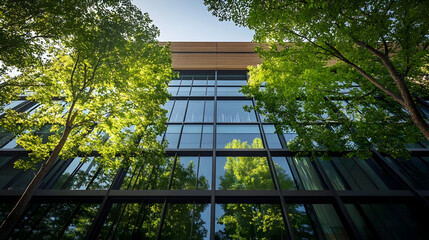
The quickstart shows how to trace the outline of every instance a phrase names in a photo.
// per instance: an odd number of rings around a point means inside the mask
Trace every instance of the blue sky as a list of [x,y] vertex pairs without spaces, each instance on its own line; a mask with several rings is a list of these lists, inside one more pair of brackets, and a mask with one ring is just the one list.
[[247,42],[251,41],[253,36],[253,32],[246,28],[235,26],[234,22],[220,22],[217,18],[207,11],[207,7],[203,4],[203,0],[133,0],[133,3],[137,6],[144,12],[148,12],[155,25],[159,27],[161,34],[158,40],[161,41],[227,41],[238,42],[242,41]]

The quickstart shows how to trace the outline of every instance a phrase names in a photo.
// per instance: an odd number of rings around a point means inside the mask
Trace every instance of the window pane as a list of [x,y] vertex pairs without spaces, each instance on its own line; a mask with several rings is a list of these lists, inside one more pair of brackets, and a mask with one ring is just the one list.
[[177,87],[170,87],[167,89],[169,93],[173,96],[177,96],[177,93],[179,88]]
[[310,159],[309,159],[305,157],[293,157],[292,159],[295,165],[300,177],[301,183],[304,187],[305,190],[323,190],[324,188],[322,182],[317,174],[315,169],[314,169]]
[[276,172],[276,173],[280,187],[283,190],[296,190],[297,188],[293,175],[286,158],[284,157],[272,157],[272,158]]
[[167,130],[165,136],[165,140],[168,141],[168,145],[167,148],[177,148],[178,143],[181,129],[181,125],[168,125]]
[[217,125],[217,133],[216,148],[230,148],[234,149],[234,148],[238,149],[245,148],[263,148],[263,146],[259,129],[258,125]]
[[191,94],[191,96],[205,96],[206,94],[206,87],[192,87]]
[[197,189],[200,190],[209,190],[211,189],[212,175],[212,157],[200,157],[198,178]]
[[216,189],[225,190],[273,190],[274,188],[271,175],[266,157],[218,157],[216,164]]
[[167,116],[166,114],[168,120],[170,117],[171,111],[174,103],[175,102],[170,100],[166,102],[162,107],[164,109],[168,111]]
[[206,96],[214,96],[214,87],[207,87],[207,91]]
[[218,80],[217,85],[220,86],[242,86],[247,84],[247,80]]
[[187,101],[185,100],[176,100],[176,101],[173,108],[170,119],[170,122],[183,122],[183,118],[184,118]]
[[188,87],[180,87],[178,92],[177,96],[189,96],[190,90],[192,88]]
[[101,230],[99,239],[156,239],[162,211],[163,207],[163,204],[151,204],[133,203],[129,204],[123,203],[115,203],[110,211],[108,216]]
[[214,108],[214,101],[208,100],[206,101],[205,102],[205,107],[204,118],[204,122],[213,122]]
[[192,85],[192,80],[183,80],[182,79],[181,86],[188,85]]
[[242,88],[240,87],[218,87],[217,90],[217,96],[244,96],[244,94],[238,91]]
[[180,85],[181,80],[171,80],[169,85]]
[[26,216],[22,218],[20,223],[17,224],[15,230],[12,234],[11,239],[84,239],[91,225],[94,220],[100,206],[99,204],[81,204],[46,203],[42,204],[32,204],[26,212]]
[[185,122],[201,122],[203,121],[204,101],[189,101]]
[[207,85],[207,80],[194,80],[193,85],[196,86],[203,86]]
[[275,132],[275,130],[274,125],[263,125],[263,127],[269,148],[282,148],[282,145],[280,141],[279,137]]
[[184,157],[180,156],[177,157],[173,180],[172,184],[171,189],[176,190],[195,190],[197,181],[198,161],[198,156],[192,157]]
[[338,217],[335,210],[333,206],[329,204],[314,204],[313,206],[324,233],[325,237],[328,239],[334,239],[343,240],[350,239],[348,235],[346,230]]
[[220,122],[256,122],[256,117],[254,111],[248,112],[244,111],[243,107],[246,105],[252,105],[251,101],[246,100],[244,101],[218,101],[217,110],[217,121]]
[[161,235],[161,239],[209,239],[210,217],[210,211],[209,204],[168,204],[168,209],[165,218],[164,226]]
[[215,239],[284,239],[288,235],[284,227],[285,226],[281,214],[280,206],[276,204],[216,204],[215,210],[216,214]]

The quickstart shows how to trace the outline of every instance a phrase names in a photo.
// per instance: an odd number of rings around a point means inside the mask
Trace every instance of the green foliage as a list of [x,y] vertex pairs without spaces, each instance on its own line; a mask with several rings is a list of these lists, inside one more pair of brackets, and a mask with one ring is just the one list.
[[[247,26],[255,31],[255,41],[268,44],[268,48],[262,47],[257,50],[264,61],[260,66],[250,68],[250,84],[242,89],[244,93],[258,100],[255,109],[277,124],[278,132],[296,132],[299,136],[287,144],[291,150],[316,155],[318,150],[325,149],[335,152],[351,150],[347,157],[357,156],[361,158],[368,158],[372,147],[396,157],[409,157],[404,144],[423,141],[424,137],[416,126],[419,126],[408,114],[412,108],[394,100],[395,95],[402,101],[406,96],[402,91],[410,91],[414,94],[428,97],[429,89],[424,80],[424,66],[428,63],[429,23],[425,9],[429,8],[428,1],[411,2],[407,1],[274,1],[249,0],[243,1],[232,0],[216,1],[206,0],[209,10],[221,20],[232,20],[237,24]],[[406,83],[406,88],[400,87],[397,82],[402,80]],[[266,81],[266,87],[260,87]]]
[[1,121],[1,125],[17,135],[19,145],[30,151],[31,162],[17,161],[16,166],[25,169],[34,168],[35,164],[45,160],[59,143],[61,138],[68,134],[66,142],[60,152],[60,157],[64,159],[96,150],[102,155],[101,162],[107,168],[118,168],[123,160],[127,165],[132,156],[148,152],[148,156],[162,154],[163,146],[156,140],[156,136],[165,130],[165,111],[161,107],[168,97],[167,84],[173,75],[171,67],[171,58],[168,46],[162,48],[154,41],[159,31],[150,22],[149,17],[127,1],[117,4],[113,2],[99,5],[93,9],[86,9],[76,20],[80,27],[72,34],[53,45],[49,50],[52,57],[43,62],[37,62],[31,67],[24,69],[17,79],[27,82],[32,82],[32,86],[27,86],[28,100],[41,104],[33,114],[16,113],[11,109]]

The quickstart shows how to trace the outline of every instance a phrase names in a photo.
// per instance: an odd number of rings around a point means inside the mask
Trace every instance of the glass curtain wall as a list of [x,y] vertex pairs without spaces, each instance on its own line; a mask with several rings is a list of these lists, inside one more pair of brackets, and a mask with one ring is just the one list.
[[[166,158],[158,161],[144,157],[133,165],[120,169],[116,172],[107,172],[94,161],[97,156],[79,157],[57,162],[40,187],[45,192],[43,197],[36,194],[34,201],[12,235],[13,239],[248,239],[426,239],[429,234],[425,218],[428,206],[429,188],[429,155],[420,149],[420,155],[407,160],[389,158],[374,151],[373,157],[367,160],[341,158],[334,156],[329,160],[296,155],[287,149],[287,143],[295,137],[295,133],[277,133],[275,127],[254,111],[245,111],[243,106],[253,106],[256,100],[245,98],[239,89],[247,83],[247,71],[180,71],[180,77],[171,81],[169,91],[172,96],[164,106],[168,113],[167,131],[157,139],[166,143]],[[0,129],[0,195],[0,220],[4,219],[19,194],[31,180],[35,170],[21,171],[13,168],[13,162],[23,154],[12,135]],[[31,111],[38,106],[26,100],[17,100],[5,107],[21,111]]]

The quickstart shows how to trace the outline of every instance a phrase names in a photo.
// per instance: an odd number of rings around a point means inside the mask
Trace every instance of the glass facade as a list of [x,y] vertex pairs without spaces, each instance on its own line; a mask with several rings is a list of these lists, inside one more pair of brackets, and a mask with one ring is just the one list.
[[[367,160],[353,158],[349,159],[332,156],[332,160],[323,160],[306,156],[297,156],[287,149],[287,143],[295,137],[296,133],[277,133],[275,127],[254,111],[245,111],[243,107],[253,105],[257,99],[248,99],[239,92],[240,88],[247,83],[247,71],[181,71],[179,78],[171,81],[169,88],[172,97],[163,107],[168,110],[167,130],[158,140],[166,142],[166,158],[160,162],[143,158],[127,168],[114,172],[107,172],[94,160],[97,156],[83,158],[79,157],[57,162],[43,182],[31,205],[12,234],[13,239],[258,239],[427,239],[429,235],[425,217],[429,204],[429,153],[424,151],[424,147],[409,146],[413,157],[409,160],[395,159],[381,155],[374,150],[373,157]],[[11,134],[0,129],[0,220],[4,219],[19,195],[34,176],[34,170],[23,171],[14,169],[13,164],[23,153]],[[32,111],[37,105],[25,100],[18,100],[6,107],[22,111]]]

